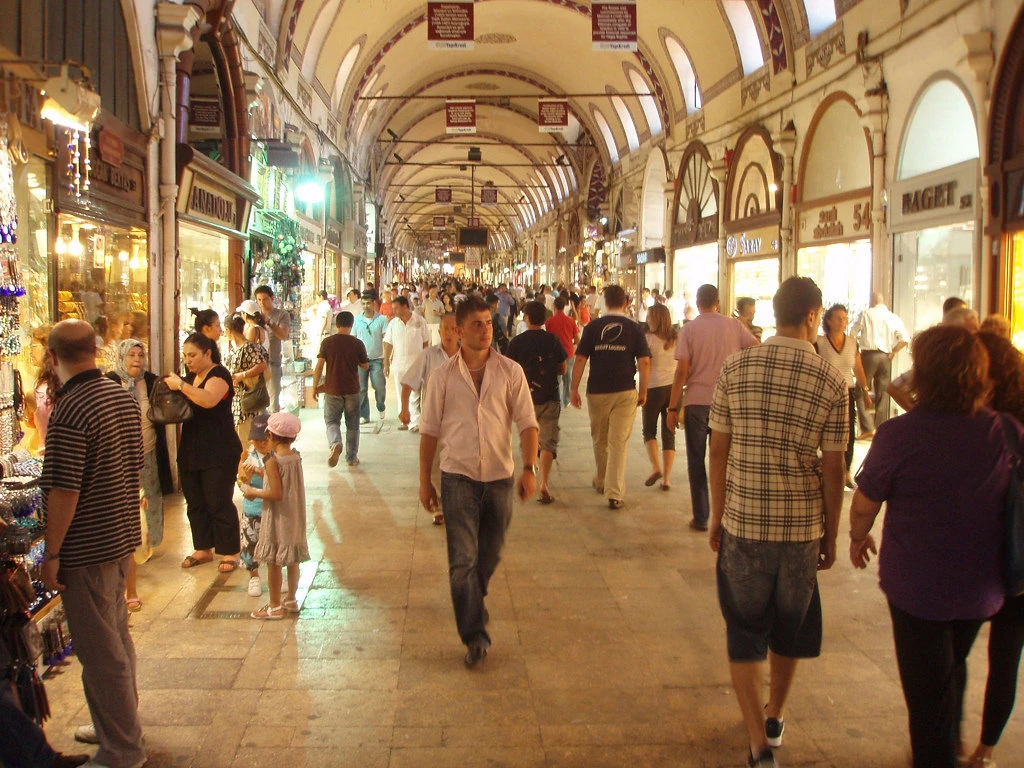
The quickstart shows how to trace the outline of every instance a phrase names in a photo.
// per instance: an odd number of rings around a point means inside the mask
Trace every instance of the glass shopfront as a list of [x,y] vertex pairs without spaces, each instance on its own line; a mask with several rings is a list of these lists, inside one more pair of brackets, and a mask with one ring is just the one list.
[[[687,305],[694,306],[697,287],[704,284],[718,285],[719,279],[719,247],[716,241],[681,249],[675,251],[673,261],[673,296],[683,299]],[[675,322],[682,322],[683,318],[674,318]]]
[[737,260],[730,263],[730,283],[734,297],[752,297],[755,301],[755,314],[752,322],[763,329],[762,340],[775,335],[776,328],[774,311],[772,301],[780,283],[780,259],[776,257],[745,260]]
[[824,307],[841,304],[846,306],[850,317],[855,317],[869,306],[871,287],[872,250],[870,240],[865,240],[799,248],[797,255],[797,275],[811,277],[822,290]]
[[231,302],[228,282],[230,249],[230,237],[186,224],[180,224],[179,229],[180,279],[179,317],[184,331],[191,332],[193,323],[190,307],[200,310],[210,308],[217,312],[222,320],[229,316],[235,308]]

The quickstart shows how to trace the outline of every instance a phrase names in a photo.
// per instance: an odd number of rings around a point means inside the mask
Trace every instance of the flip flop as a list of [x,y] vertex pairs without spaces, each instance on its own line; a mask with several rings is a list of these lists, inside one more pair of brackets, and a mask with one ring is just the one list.
[[655,471],[647,478],[645,482],[645,486],[650,487],[654,485],[658,480],[662,478],[663,474],[659,471]]
[[538,501],[543,504],[551,504],[555,500],[553,496],[552,497],[548,491],[542,491],[539,496]]
[[181,567],[184,569],[192,568],[202,564],[211,562],[213,558],[202,559],[189,555],[182,561]]
[[142,607],[143,603],[141,599],[137,598],[132,598],[127,600],[127,608],[129,612],[134,613],[140,611]]
[[238,566],[238,560],[221,560],[218,565],[218,571],[221,573],[230,573],[236,570]]

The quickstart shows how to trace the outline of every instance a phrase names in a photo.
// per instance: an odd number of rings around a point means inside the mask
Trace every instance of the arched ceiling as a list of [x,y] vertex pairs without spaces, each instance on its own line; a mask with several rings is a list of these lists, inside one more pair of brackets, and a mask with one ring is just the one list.
[[[475,0],[474,50],[429,50],[426,42],[426,0],[276,0],[268,5],[270,27],[278,33],[278,64],[295,67],[336,111],[347,151],[358,172],[370,180],[370,193],[381,203],[384,226],[398,246],[409,247],[430,238],[432,216],[445,214],[463,225],[470,209],[500,237],[491,239],[503,248],[568,196],[585,193],[591,166],[597,161],[606,170],[640,144],[668,132],[690,112],[748,74],[759,60],[778,70],[791,66],[789,46],[807,40],[808,6],[816,20],[831,0],[644,0],[638,3],[638,51],[592,51],[590,3],[573,0]],[[443,99],[455,96],[477,98],[477,135],[446,136]],[[538,97],[542,96],[567,96],[571,115],[568,132],[546,135],[537,130]],[[486,183],[498,187],[498,206],[481,207],[478,188]],[[452,186],[454,207],[434,204],[434,188]],[[481,148],[482,162],[468,163],[469,146]]]

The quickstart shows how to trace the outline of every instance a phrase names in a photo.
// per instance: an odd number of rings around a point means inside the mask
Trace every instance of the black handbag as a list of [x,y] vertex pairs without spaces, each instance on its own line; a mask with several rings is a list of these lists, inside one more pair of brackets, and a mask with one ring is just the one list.
[[166,378],[160,378],[154,386],[149,398],[150,404],[147,417],[152,423],[161,425],[182,423],[189,420],[194,416],[190,401],[179,391],[171,390],[166,382]]
[[240,407],[243,414],[257,413],[269,407],[270,403],[270,398],[268,389],[264,377],[261,375],[255,377],[256,383],[250,388],[244,388],[240,397]]
[[1022,489],[1022,460],[1019,450],[1016,430],[1014,424],[1007,416],[1000,414],[1001,423],[1012,468],[1011,480],[1007,492],[1005,506],[1006,519],[1005,542],[1005,572],[1007,584],[1007,593],[1012,596],[1024,595],[1024,489]]

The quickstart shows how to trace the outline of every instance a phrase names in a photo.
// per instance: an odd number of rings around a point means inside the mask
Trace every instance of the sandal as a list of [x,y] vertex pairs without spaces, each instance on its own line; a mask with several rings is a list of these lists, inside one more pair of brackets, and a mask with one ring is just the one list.
[[230,573],[237,569],[239,564],[238,560],[222,559],[218,565],[218,571],[221,573]]
[[661,471],[655,471],[649,476],[645,482],[645,487],[650,487],[654,485],[658,480],[662,478],[663,474]]
[[670,484],[662,483],[660,487],[662,491],[669,491],[671,488]]
[[285,612],[292,614],[296,614],[300,613],[300,608],[297,600],[284,600],[282,603],[282,607]]
[[204,559],[198,558],[192,555],[188,555],[182,562],[181,567],[184,569],[192,568],[205,563],[211,562],[213,557]]
[[433,525],[438,526],[443,526],[445,522],[443,513],[439,512],[434,514],[433,519]]
[[142,607],[143,603],[141,599],[137,598],[131,598],[126,600],[128,612],[134,613],[140,611]]
[[279,620],[283,618],[283,606],[273,607],[268,604],[254,611],[250,614],[252,618],[264,620]]
[[549,491],[541,491],[539,495],[538,501],[543,504],[550,504],[554,502],[554,497],[550,495]]

